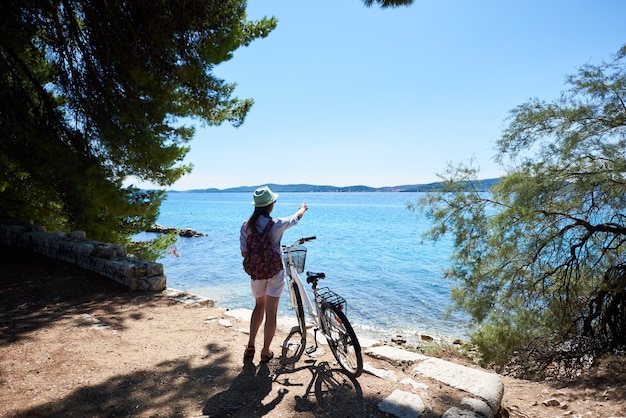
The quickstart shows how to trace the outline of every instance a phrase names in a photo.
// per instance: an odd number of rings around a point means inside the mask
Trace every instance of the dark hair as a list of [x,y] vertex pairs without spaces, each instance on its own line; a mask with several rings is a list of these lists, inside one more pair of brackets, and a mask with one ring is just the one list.
[[271,218],[270,213],[272,208],[274,204],[274,202],[273,201],[270,205],[263,207],[255,207],[253,214],[251,216],[246,223],[247,228],[248,228],[252,231],[253,226],[255,225],[257,221],[260,216],[264,216],[270,218]]

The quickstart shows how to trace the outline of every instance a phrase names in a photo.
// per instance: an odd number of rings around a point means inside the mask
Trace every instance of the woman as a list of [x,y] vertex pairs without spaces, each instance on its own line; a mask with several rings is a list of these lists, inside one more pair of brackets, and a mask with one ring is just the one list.
[[[261,362],[265,363],[272,359],[275,354],[269,349],[276,330],[277,312],[280,297],[284,289],[285,279],[285,274],[282,270],[273,277],[250,281],[252,292],[256,302],[251,316],[249,340],[244,352],[244,358],[253,359],[255,352],[255,339],[261,324],[265,317],[264,336],[264,343],[261,353]],[[264,186],[254,190],[253,199],[254,211],[250,218],[242,225],[240,233],[240,247],[242,256],[245,257],[247,252],[247,238],[254,227],[261,232],[272,219],[270,215],[274,207],[275,202],[280,195],[271,191],[269,187]],[[269,231],[269,237],[276,251],[281,252],[281,241],[284,231],[296,225],[308,208],[304,201],[298,211],[289,217],[273,219],[274,224]]]

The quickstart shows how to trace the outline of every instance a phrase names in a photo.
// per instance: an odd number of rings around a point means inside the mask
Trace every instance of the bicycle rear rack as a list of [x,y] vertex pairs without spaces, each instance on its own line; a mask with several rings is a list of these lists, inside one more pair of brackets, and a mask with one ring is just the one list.
[[316,295],[316,302],[320,305],[327,303],[345,312],[347,309],[347,303],[345,299],[325,286],[324,288],[319,288]]

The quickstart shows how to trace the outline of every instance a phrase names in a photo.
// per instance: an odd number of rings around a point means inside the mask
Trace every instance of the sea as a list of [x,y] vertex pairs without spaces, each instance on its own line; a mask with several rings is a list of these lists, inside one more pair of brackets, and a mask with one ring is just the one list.
[[[421,193],[387,192],[324,192],[320,193],[281,193],[272,213],[274,217],[288,216],[296,212],[302,202],[306,201],[309,209],[298,224],[285,232],[282,243],[288,245],[302,237],[315,236],[316,240],[307,243],[306,271],[325,272],[326,278],[319,286],[327,286],[347,300],[347,315],[358,336],[386,342],[399,336],[416,345],[424,336],[442,340],[465,340],[472,327],[468,317],[451,309],[450,290],[452,283],[443,275],[452,250],[451,239],[438,242],[423,241],[422,235],[430,226],[428,219],[407,207],[419,199]],[[252,214],[251,193],[229,193],[170,192],[161,207],[157,223],[163,227],[188,228],[207,235],[193,238],[179,237],[174,247],[156,261],[163,264],[168,288],[178,289],[214,300],[217,307],[253,309],[254,304],[249,285],[249,278],[243,270],[239,244],[240,225]],[[279,316],[294,316],[286,289],[279,305]],[[146,232],[136,235],[136,240],[153,239],[155,234]]]

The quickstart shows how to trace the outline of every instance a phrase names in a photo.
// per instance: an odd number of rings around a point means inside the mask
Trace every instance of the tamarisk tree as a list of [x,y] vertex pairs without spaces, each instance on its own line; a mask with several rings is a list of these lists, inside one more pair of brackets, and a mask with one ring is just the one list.
[[534,98],[512,110],[507,126],[497,144],[496,159],[508,173],[487,193],[477,187],[478,169],[471,164],[452,166],[441,176],[445,185],[442,190],[428,194],[412,207],[422,211],[434,222],[426,238],[437,240],[447,233],[453,237],[453,255],[447,275],[455,281],[452,296],[457,308],[469,313],[478,325],[470,337],[479,347],[487,363],[510,367],[514,364],[529,376],[544,373],[548,363],[561,365],[555,369],[562,373],[579,369],[582,363],[599,355],[626,350],[626,45],[608,62],[580,67],[577,73],[567,78],[568,88],[559,99],[549,103]]

